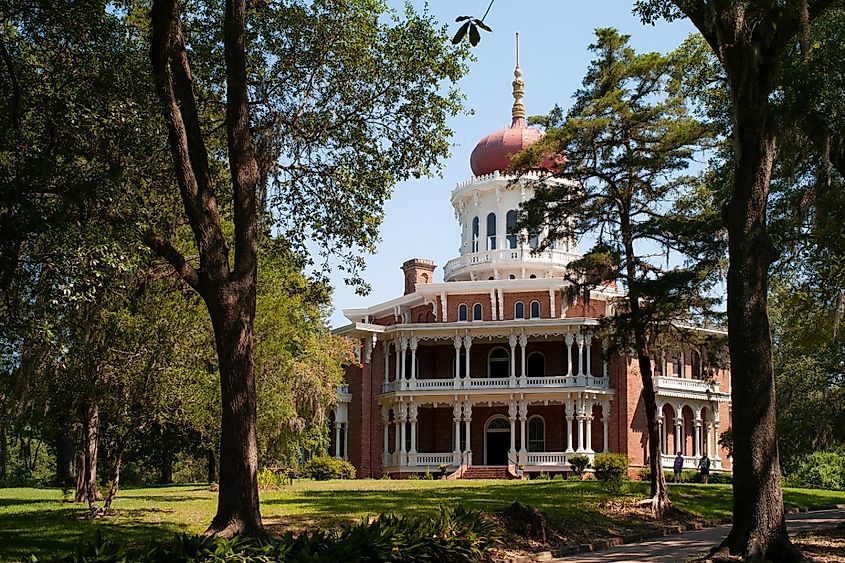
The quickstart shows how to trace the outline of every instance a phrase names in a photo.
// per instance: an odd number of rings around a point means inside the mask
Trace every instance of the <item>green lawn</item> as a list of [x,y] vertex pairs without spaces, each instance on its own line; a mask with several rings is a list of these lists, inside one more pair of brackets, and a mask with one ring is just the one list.
[[[383,512],[403,512],[422,513],[436,511],[439,506],[461,503],[476,510],[493,511],[516,501],[536,507],[548,513],[553,524],[560,529],[582,534],[600,530],[623,533],[644,529],[649,523],[631,517],[615,518],[602,513],[598,505],[609,498],[595,482],[553,481],[361,481],[301,482],[279,491],[263,493],[261,497],[262,514],[271,531],[278,532],[291,528],[299,530],[317,525],[328,526],[341,522],[356,520]],[[214,512],[217,497],[204,486],[185,485],[122,490],[114,505],[115,515],[107,519],[92,521],[81,518],[86,512],[83,506],[62,502],[61,491],[49,489],[0,489],[0,559],[13,561],[29,554],[46,555],[69,550],[79,537],[90,535],[98,528],[105,535],[114,535],[133,540],[165,536],[178,531],[197,533],[203,531]],[[731,486],[677,485],[669,489],[675,506],[705,518],[729,517],[731,509]],[[845,503],[845,492],[785,490],[787,508]],[[647,489],[644,483],[628,483],[623,494],[631,498],[641,498]]]

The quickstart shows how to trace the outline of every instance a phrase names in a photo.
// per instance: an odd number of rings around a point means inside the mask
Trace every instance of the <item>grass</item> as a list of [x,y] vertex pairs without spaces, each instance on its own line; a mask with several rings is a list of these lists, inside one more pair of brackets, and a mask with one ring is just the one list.
[[[556,481],[402,481],[359,480],[320,482],[300,481],[279,491],[261,493],[261,509],[264,520],[271,532],[278,533],[288,529],[302,530],[317,526],[331,526],[387,512],[432,513],[444,505],[449,506],[461,503],[472,509],[491,512],[517,501],[545,511],[556,528],[580,532],[627,533],[647,528],[648,523],[633,517],[607,517],[599,508],[600,503],[611,498],[594,482]],[[175,532],[201,533],[213,515],[216,505],[216,494],[199,485],[162,486],[122,490],[114,504],[115,516],[99,520],[84,520],[84,506],[63,502],[60,490],[27,488],[0,489],[0,560],[15,561],[33,553],[39,557],[69,551],[78,539],[92,535],[94,531],[132,541],[167,536]],[[731,486],[717,485],[677,485],[670,487],[671,500],[679,508],[707,519],[731,516]],[[785,507],[792,508],[845,503],[845,492],[787,489],[785,493]],[[645,483],[627,483],[621,497],[642,498],[648,489]]]

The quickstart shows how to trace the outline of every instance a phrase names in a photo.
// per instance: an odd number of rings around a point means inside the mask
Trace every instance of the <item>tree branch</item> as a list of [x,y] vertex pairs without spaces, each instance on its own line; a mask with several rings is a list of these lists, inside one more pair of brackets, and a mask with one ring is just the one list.
[[256,195],[259,173],[255,149],[251,136],[247,82],[247,67],[245,51],[245,0],[227,0],[224,27],[224,41],[227,87],[227,105],[226,118],[229,165],[233,183],[234,222],[235,230],[235,277],[239,280],[254,278],[257,267],[257,230]]
[[155,233],[149,232],[144,237],[144,243],[158,255],[167,261],[175,270],[183,280],[199,293],[202,294],[202,286],[200,274],[187,260],[180,252],[161,236]]

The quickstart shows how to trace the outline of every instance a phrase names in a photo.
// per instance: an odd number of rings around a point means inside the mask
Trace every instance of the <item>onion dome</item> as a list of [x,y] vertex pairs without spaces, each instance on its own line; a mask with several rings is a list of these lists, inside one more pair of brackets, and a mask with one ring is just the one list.
[[519,36],[517,32],[516,65],[514,72],[513,91],[514,103],[512,109],[512,122],[510,126],[490,134],[481,139],[471,153],[470,162],[472,171],[475,176],[481,176],[489,174],[495,171],[503,171],[508,168],[511,156],[532,145],[544,135],[542,131],[527,127],[525,117],[525,109],[522,99],[524,95],[524,85],[521,68],[519,64]]

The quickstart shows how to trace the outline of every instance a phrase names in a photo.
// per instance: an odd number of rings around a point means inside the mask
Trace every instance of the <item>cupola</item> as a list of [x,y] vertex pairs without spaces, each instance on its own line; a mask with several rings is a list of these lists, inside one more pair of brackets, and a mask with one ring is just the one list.
[[523,103],[524,91],[524,82],[522,78],[522,72],[519,61],[519,34],[516,33],[516,66],[514,71],[513,92],[514,102],[512,108],[512,122],[510,126],[487,135],[479,141],[471,154],[470,163],[472,171],[475,176],[483,176],[498,171],[502,172],[508,168],[511,156],[523,150],[542,138],[543,132],[537,129],[527,127],[525,116],[525,108]]

